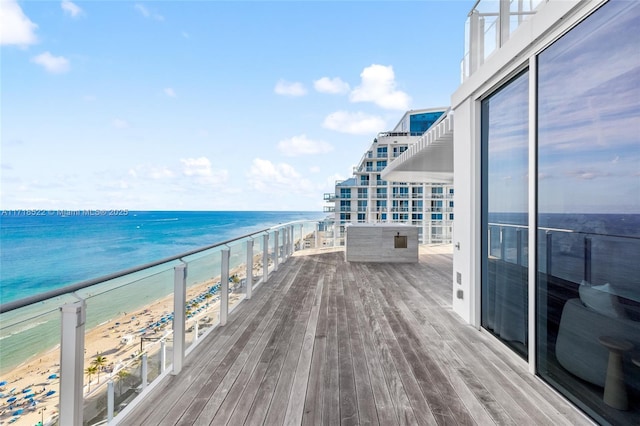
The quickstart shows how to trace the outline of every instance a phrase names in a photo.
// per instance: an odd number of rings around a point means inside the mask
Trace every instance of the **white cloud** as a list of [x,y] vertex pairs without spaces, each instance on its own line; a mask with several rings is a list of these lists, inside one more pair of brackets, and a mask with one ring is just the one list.
[[338,77],[331,79],[327,77],[323,77],[318,80],[314,81],[314,86],[315,90],[322,93],[337,94],[344,94],[349,92],[350,88],[349,84],[343,81]]
[[169,88],[165,88],[164,91],[165,94],[170,97],[175,97],[177,96],[174,90],[175,89]]
[[354,88],[350,95],[350,102],[372,102],[381,107],[386,109],[401,110],[408,110],[411,98],[405,93],[396,89],[395,75],[392,66],[386,66],[374,64],[363,70],[361,74],[361,85]]
[[128,169],[128,175],[135,179],[142,179],[149,178],[153,180],[169,179],[176,177],[176,173],[168,167],[164,166],[139,165],[134,168]]
[[340,132],[352,134],[365,134],[376,133],[384,130],[386,126],[386,122],[381,117],[369,115],[361,112],[353,113],[345,111],[337,111],[327,116],[323,123],[323,127]]
[[70,65],[68,60],[62,56],[53,56],[49,51],[43,53],[32,58],[31,61],[35,63],[44,67],[47,72],[58,74],[68,72],[70,68]]
[[279,95],[292,96],[296,97],[306,95],[307,91],[303,84],[298,82],[288,82],[284,80],[279,80],[274,88],[274,92]]
[[21,8],[15,0],[0,0],[0,45],[11,45],[26,46],[37,42],[35,31],[39,26],[32,22],[23,12]]
[[210,160],[205,157],[201,157],[197,158],[188,158],[180,160],[183,165],[182,175],[196,178],[198,183],[206,185],[220,185],[228,180],[228,170],[222,169],[213,171],[212,169]]
[[68,0],[63,0],[61,3],[61,7],[65,13],[75,18],[80,16],[83,14],[83,10],[78,6],[72,2]]
[[293,193],[309,195],[314,193],[313,186],[307,179],[303,179],[301,176],[291,165],[284,163],[275,164],[266,159],[255,158],[247,175],[251,187],[259,191],[271,194],[278,193]]
[[338,173],[331,175],[327,177],[326,181],[326,185],[334,190],[336,182],[341,181],[339,182],[345,181],[346,177]]
[[146,18],[153,19],[159,21],[164,21],[164,17],[161,15],[149,9],[143,5],[139,3],[138,3],[134,6],[137,11],[138,11]]
[[309,172],[312,173],[319,173],[321,170],[322,169],[318,166],[313,166],[309,168]]
[[112,126],[118,129],[123,129],[128,128],[131,126],[130,125],[126,120],[118,118],[115,118],[112,122]]
[[205,157],[201,157],[197,158],[189,158],[180,160],[183,165],[183,174],[187,176],[211,176],[212,173],[211,168],[211,163],[209,159]]
[[314,141],[307,138],[305,134],[304,134],[283,140],[278,143],[278,150],[285,156],[293,157],[303,155],[321,154],[329,152],[333,150],[333,148],[329,143],[322,141]]

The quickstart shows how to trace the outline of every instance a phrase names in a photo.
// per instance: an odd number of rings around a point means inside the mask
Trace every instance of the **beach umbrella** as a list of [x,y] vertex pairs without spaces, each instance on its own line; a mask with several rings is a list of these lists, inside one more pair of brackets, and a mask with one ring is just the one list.
[[14,397],[12,397],[8,399],[7,402],[9,403],[13,402],[18,398]]
[[57,378],[57,374],[50,374],[52,375],[48,376],[48,379],[55,379]]
[[52,390],[48,391],[45,395],[46,396],[50,396],[54,394],[55,394],[56,391]]
[[15,416],[21,415],[23,413],[23,409],[19,409],[17,410],[12,414]]
[[0,386],[5,386],[7,383],[7,381],[0,381]]
[[31,391],[31,390],[30,388],[26,388],[22,390],[22,393],[27,393]]

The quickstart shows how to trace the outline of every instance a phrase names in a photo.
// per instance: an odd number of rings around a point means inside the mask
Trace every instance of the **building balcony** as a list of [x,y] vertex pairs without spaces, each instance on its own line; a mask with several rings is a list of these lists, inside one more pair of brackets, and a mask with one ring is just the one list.
[[324,206],[323,208],[323,212],[327,213],[331,212],[335,212],[335,206]]
[[324,200],[327,201],[334,201],[339,198],[339,194],[331,193],[324,193]]

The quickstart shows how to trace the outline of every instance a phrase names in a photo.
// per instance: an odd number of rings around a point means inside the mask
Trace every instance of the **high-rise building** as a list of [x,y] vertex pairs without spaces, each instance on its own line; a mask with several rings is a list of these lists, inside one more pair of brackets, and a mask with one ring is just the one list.
[[326,207],[324,211],[334,213],[334,235],[333,244],[340,245],[344,244],[344,229],[349,223],[403,223],[419,227],[419,241],[424,244],[451,242],[453,211],[453,184],[448,180],[437,179],[405,182],[387,181],[381,177],[381,172],[404,152],[424,139],[428,131],[436,126],[447,117],[447,108],[431,108],[407,111],[392,130],[378,133],[354,170],[351,178],[336,183],[335,192],[326,194],[324,200],[334,205]]

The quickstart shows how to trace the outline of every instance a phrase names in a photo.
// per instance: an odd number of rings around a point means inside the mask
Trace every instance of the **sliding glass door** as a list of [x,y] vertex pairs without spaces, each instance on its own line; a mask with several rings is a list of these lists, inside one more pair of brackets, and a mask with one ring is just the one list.
[[640,2],[611,0],[538,55],[538,151],[537,350],[537,372],[548,382],[602,424],[640,424]]
[[482,236],[482,296],[481,325],[526,359],[528,352],[528,319],[527,260],[528,188],[528,91],[529,73],[525,70],[500,89],[482,102]]

